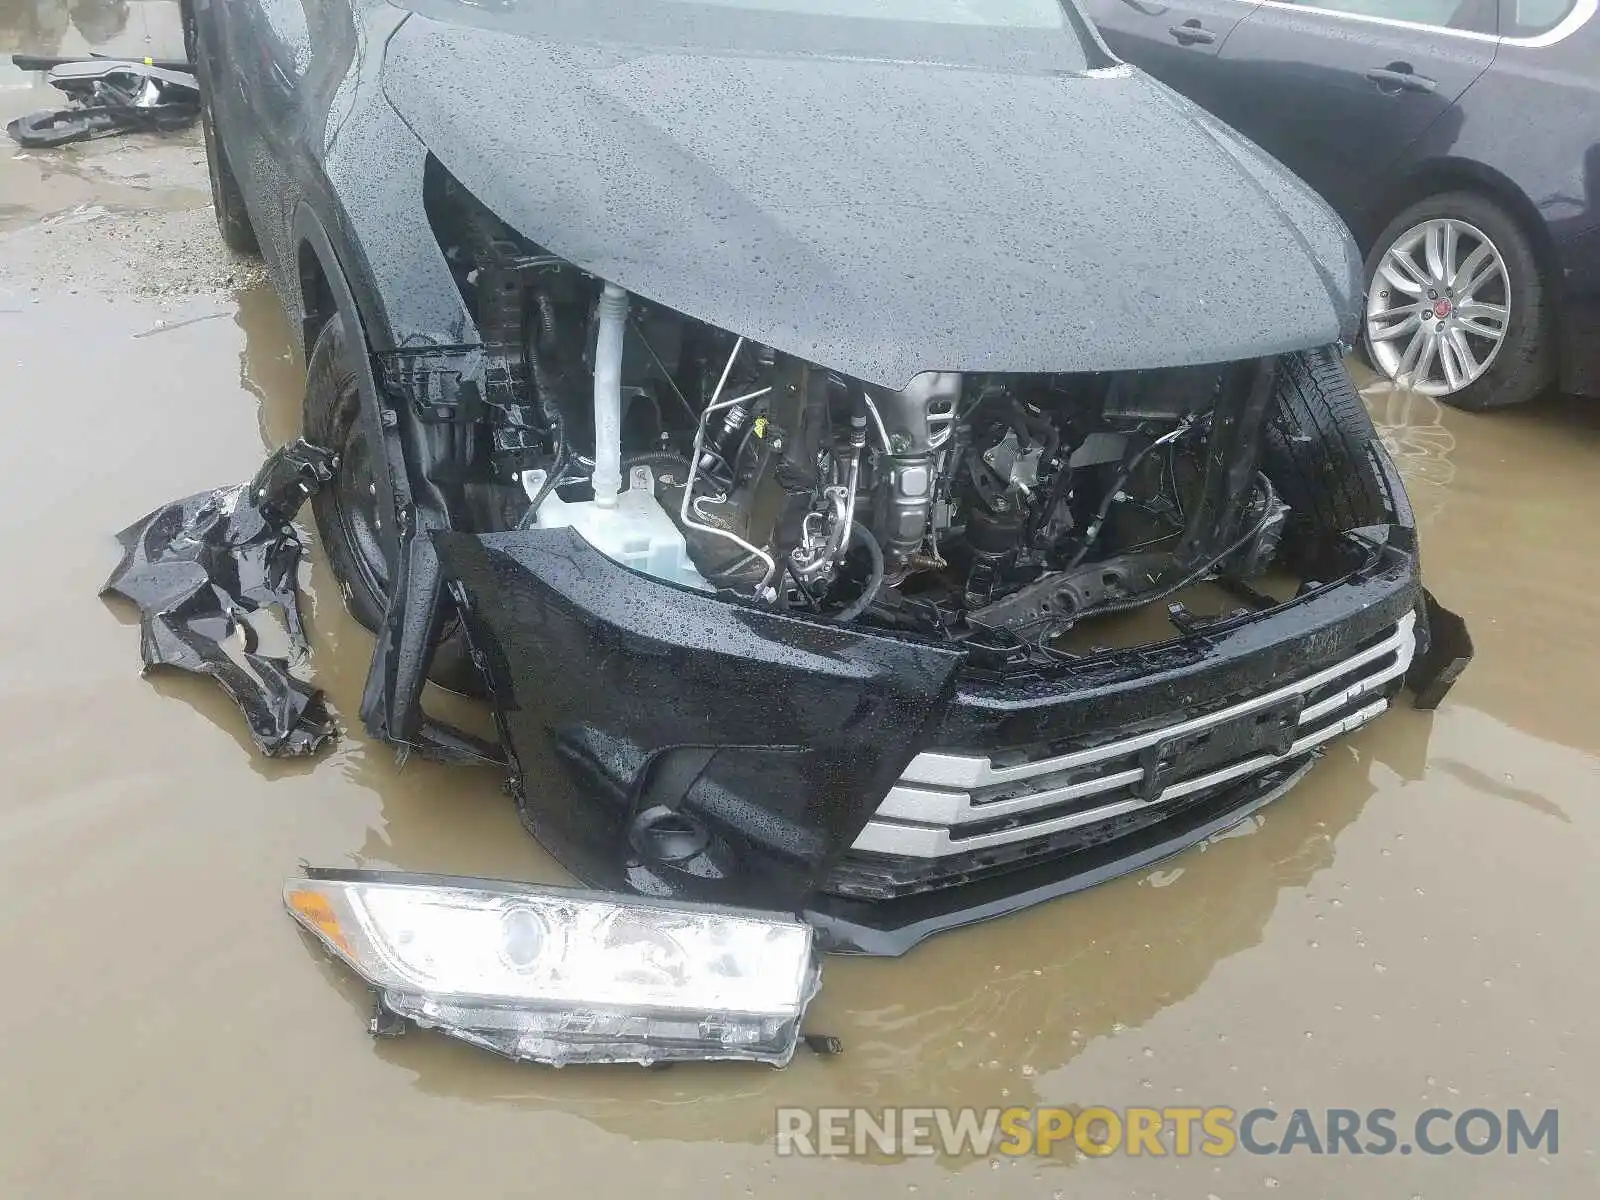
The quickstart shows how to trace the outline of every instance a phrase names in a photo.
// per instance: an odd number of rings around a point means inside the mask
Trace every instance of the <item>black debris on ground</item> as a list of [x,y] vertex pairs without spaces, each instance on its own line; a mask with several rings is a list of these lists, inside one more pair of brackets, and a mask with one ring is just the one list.
[[13,139],[26,148],[46,148],[133,131],[164,132],[188,127],[198,117],[200,105],[197,78],[186,64],[157,65],[153,60],[131,61],[98,58],[80,59],[47,59],[15,54],[12,63],[24,69],[47,69],[49,82],[68,96],[69,104],[61,109],[39,111],[16,118],[5,126]]
[[[140,608],[143,668],[166,667],[212,677],[243,711],[256,744],[269,756],[309,755],[337,736],[322,693],[290,672],[309,653],[297,593],[297,569],[304,550],[291,520],[305,499],[331,478],[335,460],[329,452],[301,440],[274,451],[250,483],[196,494],[157,509],[117,535],[124,555],[100,593],[130,600]],[[287,633],[288,656],[263,653],[261,633],[275,615]]]

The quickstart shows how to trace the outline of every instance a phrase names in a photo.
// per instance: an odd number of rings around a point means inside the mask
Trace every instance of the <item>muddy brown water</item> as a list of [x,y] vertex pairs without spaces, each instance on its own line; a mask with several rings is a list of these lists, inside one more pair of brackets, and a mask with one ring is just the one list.
[[[492,774],[413,763],[403,769],[353,727],[370,639],[345,616],[319,555],[309,570],[315,672],[351,731],[335,752],[313,763],[269,764],[253,753],[236,712],[206,683],[138,677],[137,627],[95,593],[115,559],[112,532],[166,499],[243,478],[295,428],[303,372],[275,297],[251,264],[227,258],[210,226],[198,139],[129,138],[52,153],[0,152],[0,645],[0,1196],[839,1195],[1115,1197],[1592,1195],[1600,1102],[1596,935],[1600,930],[1600,538],[1600,405],[1566,399],[1481,418],[1372,386],[1368,400],[1413,489],[1431,587],[1470,621],[1480,658],[1437,714],[1400,708],[1336,747],[1293,794],[1229,835],[1148,871],[1017,917],[934,939],[901,961],[829,961],[810,1025],[841,1036],[847,1053],[828,1061],[802,1054],[789,1069],[547,1070],[507,1063],[430,1034],[371,1041],[362,989],[310,949],[279,908],[279,886],[300,860],[563,881],[563,874],[521,829]],[[1021,1105],[1298,1107],[1560,1109],[1558,1154],[1335,1157],[792,1160],[773,1153],[777,1105]],[[0,0],[0,50],[82,50],[92,38],[123,51],[170,53],[177,33],[169,4],[60,7],[51,0]],[[49,96],[0,66],[0,113],[42,106]]]

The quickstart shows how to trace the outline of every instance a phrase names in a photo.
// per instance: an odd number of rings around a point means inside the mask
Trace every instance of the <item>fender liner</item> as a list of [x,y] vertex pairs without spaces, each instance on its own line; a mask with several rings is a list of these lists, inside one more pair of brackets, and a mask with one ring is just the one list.
[[363,722],[370,735],[438,760],[506,763],[499,747],[428,717],[421,707],[421,695],[447,615],[445,596],[431,534],[452,529],[447,506],[435,487],[414,488],[414,482],[427,474],[410,470],[407,433],[415,430],[415,417],[407,404],[391,405],[379,387],[359,305],[321,220],[306,203],[298,205],[293,224],[294,245],[308,245],[318,259],[334,301],[336,318],[348,322],[346,333],[366,351],[358,356],[358,384],[363,394],[362,417],[372,444],[383,447],[379,502],[387,500],[382,547],[393,565],[391,589],[374,647],[360,707]]

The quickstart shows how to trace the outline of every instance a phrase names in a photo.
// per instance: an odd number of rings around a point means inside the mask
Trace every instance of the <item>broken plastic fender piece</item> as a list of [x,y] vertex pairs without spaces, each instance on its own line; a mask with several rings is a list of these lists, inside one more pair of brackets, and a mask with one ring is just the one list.
[[28,114],[10,121],[5,128],[16,141],[28,148],[52,147],[126,131],[163,131],[183,128],[192,123],[199,111],[198,81],[192,71],[172,69],[149,60],[81,59],[42,59],[14,55],[15,64],[49,62],[49,81],[72,99],[71,107]]
[[1474,646],[1465,622],[1460,616],[1438,604],[1431,592],[1423,588],[1423,613],[1428,635],[1427,650],[1415,658],[1406,675],[1406,683],[1414,695],[1414,707],[1426,710],[1436,709],[1474,657]]
[[212,677],[243,711],[256,744],[268,755],[309,755],[335,735],[335,728],[320,692],[291,673],[289,658],[260,653],[260,635],[250,619],[274,610],[281,616],[295,661],[303,658],[307,650],[295,581],[303,547],[290,521],[305,498],[332,477],[332,456],[320,448],[299,440],[272,453],[250,483],[194,495],[156,510],[117,535],[124,555],[100,593],[132,600],[141,612],[141,652],[146,669],[163,666]]
[[484,879],[369,871],[308,869],[306,877],[285,883],[284,902],[296,920],[378,991],[379,1007],[372,1032],[391,1035],[396,1016],[512,1058],[554,1065],[631,1062],[644,1065],[693,1060],[742,1060],[784,1066],[795,1052],[802,1016],[819,983],[811,928],[791,915]]

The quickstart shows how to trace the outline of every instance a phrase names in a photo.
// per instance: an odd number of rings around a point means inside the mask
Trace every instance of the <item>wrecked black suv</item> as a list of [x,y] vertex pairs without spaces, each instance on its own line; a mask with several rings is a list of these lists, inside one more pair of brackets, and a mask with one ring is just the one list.
[[[827,949],[896,954],[933,932],[1054,897],[1173,853],[1283,794],[1328,741],[1380,715],[1408,678],[1431,705],[1466,660],[1464,631],[1422,591],[1408,500],[1341,363],[1360,311],[1360,260],[1342,225],[1318,199],[1245,140],[1107,52],[1073,0],[615,0],[340,2],[307,8],[311,26],[277,19],[277,5],[185,0],[219,222],[231,247],[262,250],[307,350],[304,438],[323,459],[312,502],[322,542],[351,612],[377,635],[361,716],[374,735],[430,756],[504,762],[526,826],[584,883],[614,891],[803,912]],[[432,719],[419,702],[428,677],[493,706],[498,747]]]

